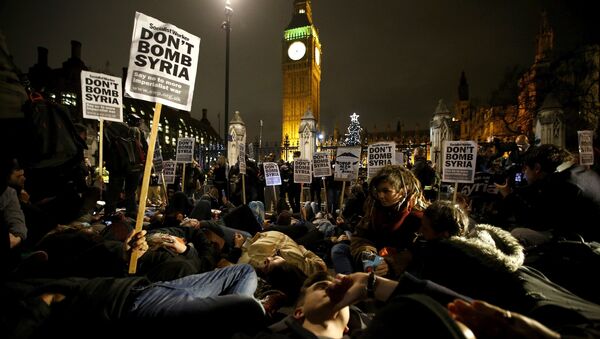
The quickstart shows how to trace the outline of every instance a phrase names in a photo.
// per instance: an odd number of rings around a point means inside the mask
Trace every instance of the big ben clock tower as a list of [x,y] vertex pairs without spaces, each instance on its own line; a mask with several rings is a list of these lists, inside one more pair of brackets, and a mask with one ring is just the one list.
[[[321,70],[321,46],[317,31],[312,21],[312,12],[310,0],[294,0],[294,9],[292,18],[284,33],[282,49],[283,93],[282,122],[282,144],[287,137],[290,146],[297,146],[299,139],[298,133],[301,120],[307,110],[311,110],[318,126],[320,119],[320,92]],[[291,159],[289,153],[287,158]]]

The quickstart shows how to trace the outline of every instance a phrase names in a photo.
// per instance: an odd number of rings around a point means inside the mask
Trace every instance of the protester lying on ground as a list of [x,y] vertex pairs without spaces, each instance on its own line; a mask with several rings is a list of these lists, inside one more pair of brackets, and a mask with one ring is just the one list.
[[[250,265],[234,265],[218,270],[189,276],[175,280],[151,283],[145,277],[36,279],[4,283],[1,290],[2,296],[0,330],[9,337],[20,338],[37,338],[53,336],[64,338],[79,338],[83,335],[93,338],[105,338],[116,333],[134,336],[191,335],[201,332],[211,338],[229,338],[233,332],[248,331],[263,324],[265,310],[253,296],[256,286],[257,276]],[[234,319],[226,326],[214,326],[224,319]]]
[[[341,338],[349,332],[360,337],[376,338],[383,333],[390,337],[405,337],[412,338],[416,332],[420,337],[451,338],[465,338],[461,336],[450,336],[461,333],[457,324],[448,316],[439,302],[449,302],[457,298],[470,299],[431,282],[419,280],[408,274],[404,275],[400,282],[378,277],[364,273],[356,273],[346,276],[339,275],[335,278],[326,272],[317,272],[304,281],[295,305],[293,313],[278,323],[274,324],[255,338],[313,337]],[[373,332],[369,331],[371,318],[352,305],[369,297],[378,299],[394,306],[394,313],[401,305],[404,316],[398,317],[398,312],[390,319],[391,311],[382,308],[381,318],[377,312]],[[420,296],[415,300],[419,301],[428,298],[423,311],[418,312],[417,303],[406,304],[406,300],[414,300],[405,295],[411,293],[427,293],[433,297]],[[436,313],[428,310],[435,306]]]
[[40,277],[52,277],[56,278],[73,276],[90,277],[105,276],[122,277],[127,275],[129,242],[133,239],[142,239],[146,244],[140,251],[136,275],[145,275],[150,281],[171,280],[193,274],[200,273],[214,269],[220,259],[220,252],[206,236],[201,229],[186,228],[182,227],[153,230],[148,234],[146,243],[146,230],[136,233],[132,232],[124,241],[105,239],[91,227],[79,228],[63,227],[49,234],[41,240],[36,249],[47,253],[47,261],[38,265],[35,270],[19,273],[22,275]]
[[254,237],[248,239],[242,247],[242,254],[237,263],[249,263],[258,270],[268,269],[270,265],[276,264],[279,262],[286,261],[300,269],[304,274],[309,275],[315,272],[328,270],[322,258],[298,244],[285,234],[275,231],[258,232]]

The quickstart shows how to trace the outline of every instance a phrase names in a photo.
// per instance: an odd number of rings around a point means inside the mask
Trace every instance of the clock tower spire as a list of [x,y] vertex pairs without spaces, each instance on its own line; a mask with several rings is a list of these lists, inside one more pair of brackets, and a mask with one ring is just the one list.
[[294,0],[292,17],[290,22],[284,31],[282,45],[283,98],[282,109],[282,144],[287,134],[290,145],[298,145],[299,137],[298,133],[301,119],[307,111],[311,110],[317,123],[318,130],[320,118],[320,93],[321,71],[321,45],[316,27],[313,25],[311,0]]

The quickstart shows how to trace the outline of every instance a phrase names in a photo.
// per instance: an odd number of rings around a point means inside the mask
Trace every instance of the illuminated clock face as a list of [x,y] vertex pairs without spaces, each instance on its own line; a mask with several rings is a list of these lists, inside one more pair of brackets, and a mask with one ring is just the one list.
[[288,49],[288,55],[290,59],[295,60],[299,60],[305,55],[306,51],[306,46],[303,42],[299,41],[296,41],[291,44]]
[[318,47],[315,47],[315,61],[317,65],[320,65],[321,60],[320,57],[320,51]]

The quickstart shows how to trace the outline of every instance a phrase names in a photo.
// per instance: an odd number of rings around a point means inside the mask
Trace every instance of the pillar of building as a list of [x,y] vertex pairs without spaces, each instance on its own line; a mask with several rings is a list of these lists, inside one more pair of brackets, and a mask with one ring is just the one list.
[[301,120],[298,132],[299,134],[299,150],[301,153],[301,159],[305,159],[312,160],[314,154],[316,150],[317,130],[316,126],[317,124],[316,119],[309,108],[305,113]]

